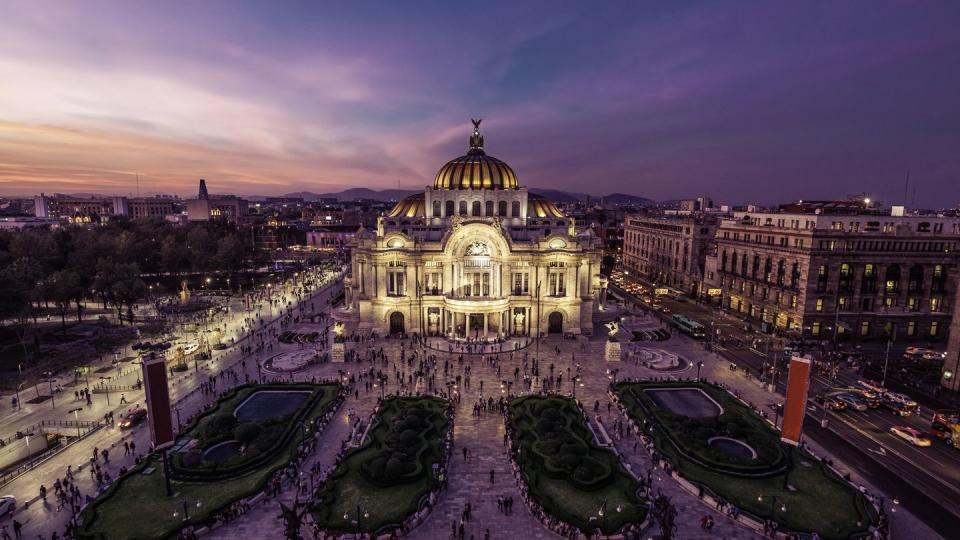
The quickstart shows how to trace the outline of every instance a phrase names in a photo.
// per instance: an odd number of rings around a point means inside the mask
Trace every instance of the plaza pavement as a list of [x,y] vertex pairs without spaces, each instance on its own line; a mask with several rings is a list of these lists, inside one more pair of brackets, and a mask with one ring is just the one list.
[[[132,429],[125,431],[112,426],[103,428],[77,442],[0,489],[3,494],[17,497],[18,507],[14,514],[0,518],[0,525],[10,525],[14,518],[24,524],[24,533],[27,538],[49,538],[53,531],[62,533],[71,514],[69,508],[57,510],[52,485],[56,478],[62,478],[68,465],[72,466],[77,485],[85,496],[95,493],[95,487],[89,471],[89,461],[93,448],[110,450],[110,462],[100,467],[116,479],[121,466],[133,466],[134,456],[122,456],[123,442],[135,442],[138,453],[145,453],[150,446],[149,431],[145,423]],[[183,424],[189,416],[217,398],[216,394],[204,394],[198,390],[200,383],[233,367],[238,375],[236,381],[219,380],[217,389],[219,393],[227,386],[244,383],[248,375],[251,381],[257,378],[256,360],[268,353],[243,355],[239,350],[239,344],[247,345],[247,333],[239,328],[244,316],[239,316],[239,323],[225,335],[227,339],[233,335],[237,336],[236,345],[224,351],[214,351],[213,359],[196,364],[198,369],[176,374],[170,381],[171,400],[182,416]],[[81,419],[97,419],[110,410],[118,416],[127,408],[137,403],[143,404],[143,390],[126,392],[128,404],[119,406],[119,395],[113,392],[109,406],[105,394],[93,394],[93,406],[85,406]],[[257,328],[256,333],[280,328],[279,322],[287,311],[287,301],[294,302],[293,308],[297,308],[296,298],[291,294],[275,294],[274,298],[282,300],[277,306],[265,307],[260,313],[265,324]],[[312,301],[318,313],[324,307],[339,283],[339,279],[334,279],[304,298],[301,304],[308,310]],[[62,419],[67,408],[76,406],[72,394],[67,400],[58,401],[55,410],[45,403],[50,419]],[[47,503],[42,502],[38,494],[40,485],[46,485],[50,492]],[[22,424],[16,423],[3,428],[11,430],[18,429]],[[137,376],[131,373],[126,384],[133,384]],[[242,363],[246,363],[246,374],[241,369]]]
[[[428,517],[408,535],[412,538],[442,539],[451,538],[452,523],[459,521],[467,501],[473,506],[473,520],[466,524],[466,536],[480,540],[488,528],[492,539],[533,538],[553,538],[558,537],[543,527],[522,504],[502,442],[504,427],[500,413],[488,411],[478,418],[472,415],[472,406],[479,394],[479,382],[483,380],[486,395],[499,392],[499,381],[512,378],[513,368],[522,366],[523,352],[533,358],[535,347],[531,347],[509,359],[509,354],[503,354],[500,377],[481,355],[465,355],[465,363],[472,366],[471,389],[462,389],[462,400],[456,411],[455,445],[449,471],[449,485]],[[615,408],[611,415],[606,414],[608,369],[617,369],[619,378],[646,378],[666,375],[631,362],[604,362],[603,357],[604,340],[599,337],[586,343],[556,338],[545,339],[540,346],[540,373],[547,373],[549,364],[554,363],[555,372],[574,370],[579,362],[583,375],[583,386],[577,387],[577,396],[589,412],[594,401],[600,401],[602,418],[607,425],[619,418]],[[670,497],[678,512],[676,539],[706,538],[742,539],[761,538],[761,534],[733,520],[687,490],[660,469],[654,469],[653,493],[661,492]],[[728,362],[703,350],[702,344],[678,335],[667,341],[651,345],[678,353],[689,361],[687,370],[670,374],[681,377],[695,377],[695,361],[703,360],[702,376],[741,391],[745,400],[760,404],[780,399],[741,374],[728,370]],[[278,507],[274,501],[264,507],[256,509],[213,533],[210,538],[247,537],[265,538],[277,534],[281,526]],[[314,459],[324,466],[331,464],[340,444],[348,435],[344,417],[329,427]],[[908,535],[917,540],[939,537],[905,511],[890,514],[893,537]],[[647,471],[651,465],[649,456],[640,444],[634,452],[632,437],[626,436],[615,444],[634,471]],[[297,379],[334,376],[338,369],[365,369],[370,365],[362,361],[359,366],[353,363],[317,365],[298,375]],[[375,406],[377,393],[360,391],[360,400],[349,399],[340,413],[342,417],[351,406],[365,418]],[[399,340],[382,339],[357,348],[384,348],[391,366],[398,357],[401,345]],[[514,496],[514,514],[506,517],[496,509],[496,496]],[[456,355],[427,351],[438,356],[438,364],[451,355],[454,368],[451,377],[464,372],[456,364]],[[716,526],[707,533],[700,526],[701,516],[712,515]],[[293,501],[295,488],[288,486],[282,496],[286,502]],[[645,530],[644,539],[659,533],[654,526]],[[462,447],[469,448],[469,461],[463,462]],[[853,475],[853,481],[872,489],[864,480]],[[385,391],[392,393],[397,389],[392,380]],[[495,483],[490,485],[489,472],[495,470]],[[810,445],[818,455],[825,455],[823,449]],[[563,391],[569,393],[566,373]],[[304,536],[310,538],[309,527],[304,527]]]
[[[462,402],[457,408],[453,456],[450,464],[448,489],[442,493],[432,512],[409,536],[413,538],[442,539],[451,538],[451,524],[459,519],[466,503],[471,502],[474,518],[466,526],[467,537],[481,540],[487,528],[492,539],[556,538],[528,513],[520,497],[502,444],[504,428],[501,415],[493,410],[476,419],[471,413],[482,380],[487,394],[500,391],[499,380],[512,379],[513,367],[521,367],[524,352],[532,359],[536,348],[530,347],[509,359],[509,354],[503,354],[500,377],[481,355],[465,355],[465,363],[472,366],[471,389],[462,389]],[[619,418],[616,409],[607,415],[608,369],[617,369],[619,378],[645,378],[665,375],[630,362],[607,362],[603,360],[604,337],[599,336],[587,342],[551,338],[544,340],[539,348],[541,373],[546,374],[552,362],[556,373],[564,372],[564,394],[570,390],[566,369],[575,370],[581,364],[583,386],[577,386],[577,397],[590,412],[596,400],[601,404],[600,413],[606,425]],[[653,475],[653,491],[669,495],[678,511],[676,539],[706,538],[747,539],[762,536],[717,512],[657,468]],[[677,352],[691,363],[686,370],[672,376],[695,377],[694,362],[703,360],[702,376],[741,391],[745,400],[763,405],[776,397],[740,374],[729,370],[728,363],[711,353],[704,352],[702,344],[681,335],[651,346]],[[208,538],[278,538],[282,528],[276,496],[228,524],[212,531]],[[361,384],[358,399],[351,397],[345,402],[336,420],[329,425],[308,465],[331,466],[342,441],[348,436],[347,411],[352,408],[363,417],[368,417],[375,405],[379,391],[364,392]],[[891,514],[892,537],[909,536],[915,540],[938,537],[906,512]],[[296,375],[297,380],[334,377],[340,369],[354,371],[370,368],[367,362],[314,365]],[[616,445],[634,471],[647,471],[651,463],[641,444],[633,452],[633,438],[627,436]],[[401,340],[381,339],[365,345],[348,344],[359,349],[384,347],[390,367],[383,371],[392,374],[392,364],[399,356]],[[497,495],[514,496],[514,513],[506,517],[495,508]],[[699,519],[706,514],[713,515],[715,526],[711,532],[702,531]],[[289,502],[295,499],[295,485],[285,485],[278,499]],[[315,325],[300,323],[289,329],[318,330]],[[463,373],[454,356],[452,377]],[[392,393],[398,389],[392,376],[385,392]],[[643,537],[648,538],[659,532],[653,527],[646,530]],[[470,460],[463,462],[462,447],[469,448]],[[297,346],[277,345],[273,353]],[[495,472],[495,483],[491,485],[488,474],[492,468]],[[872,488],[854,474],[854,482]],[[441,367],[446,354],[436,352]],[[521,389],[521,382],[514,383],[514,393]],[[819,456],[824,450],[810,445]],[[310,538],[309,527],[304,527],[304,536]],[[442,385],[443,376],[438,372],[437,382]],[[256,369],[248,359],[247,370]]]

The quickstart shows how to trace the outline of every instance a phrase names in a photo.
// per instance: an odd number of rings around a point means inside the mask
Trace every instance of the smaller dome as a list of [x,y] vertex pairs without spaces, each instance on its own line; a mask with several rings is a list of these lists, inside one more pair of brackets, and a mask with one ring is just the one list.
[[397,203],[391,211],[386,216],[390,218],[408,218],[421,217],[425,215],[425,197],[423,193],[419,193],[407,197]]
[[528,196],[527,218],[562,218],[566,216],[550,201],[542,196],[531,193]]

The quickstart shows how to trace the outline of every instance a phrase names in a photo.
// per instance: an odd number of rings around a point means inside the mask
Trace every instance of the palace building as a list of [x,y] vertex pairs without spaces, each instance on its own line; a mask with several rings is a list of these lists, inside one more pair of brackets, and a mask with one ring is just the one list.
[[354,324],[361,334],[415,333],[452,338],[492,339],[543,334],[592,335],[593,314],[604,291],[600,274],[601,242],[585,226],[582,230],[554,204],[521,186],[511,166],[485,153],[479,120],[475,119],[468,152],[441,167],[431,187],[398,203],[388,214],[379,217],[375,231],[361,228],[353,242],[351,267],[345,282],[345,308],[337,315]]

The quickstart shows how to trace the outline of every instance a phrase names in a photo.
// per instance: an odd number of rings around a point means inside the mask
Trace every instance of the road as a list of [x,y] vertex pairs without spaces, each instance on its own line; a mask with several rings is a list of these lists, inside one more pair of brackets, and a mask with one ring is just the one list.
[[[84,495],[83,505],[96,490],[89,462],[95,448],[110,450],[110,464],[100,463],[101,468],[113,478],[117,477],[121,466],[133,466],[134,455],[123,456],[123,442],[136,443],[137,454],[144,454],[150,446],[149,431],[145,423],[129,430],[122,430],[114,426],[104,428],[77,442],[2,488],[4,495],[15,495],[19,506],[13,516],[0,517],[0,524],[9,524],[14,518],[24,524],[27,538],[41,533],[48,536],[55,530],[62,533],[71,514],[70,508],[58,509],[51,484],[58,478],[62,478],[68,466],[73,468],[77,485]],[[262,323],[258,321],[254,332],[244,332],[234,346],[217,354],[209,361],[197,364],[197,368],[177,375],[170,383],[172,403],[182,416],[183,421],[207,404],[216,400],[216,394],[205,394],[199,391],[199,384],[231,369],[236,373],[236,379],[219,377],[217,392],[223,391],[225,384],[230,386],[257,378],[256,351],[250,355],[241,354],[239,345],[246,344],[247,335],[257,339],[268,336],[271,331],[279,332],[281,319],[291,313],[307,315],[324,311],[330,298],[338,290],[340,275],[330,277],[330,281],[298,300],[289,290],[274,291],[273,297],[282,301],[261,311]],[[85,413],[100,416],[109,409],[119,414],[132,404],[143,401],[142,389],[126,392],[129,405],[118,406],[115,395],[111,406],[106,405],[105,394],[95,394],[92,410]],[[49,491],[46,503],[41,501],[38,494],[40,485],[45,485]],[[73,406],[72,394],[64,405],[57,404],[57,409]],[[130,374],[124,377],[125,382],[133,383],[137,374]],[[7,422],[8,429],[16,429],[15,424]],[[56,412],[46,408],[49,414]]]
[[[933,411],[922,407],[919,414],[904,418],[883,409],[858,411],[827,412],[827,428],[821,428],[819,421],[824,415],[822,408],[814,404],[813,397],[828,389],[856,384],[858,373],[842,368],[832,379],[820,374],[813,375],[810,390],[810,411],[805,426],[805,435],[834,452],[873,484],[884,489],[891,496],[899,499],[904,507],[939,532],[948,537],[955,533],[955,525],[960,519],[960,451],[934,439],[932,447],[918,448],[891,434],[889,430],[893,425],[907,425],[929,434]],[[727,346],[712,346],[740,369],[747,368],[756,378],[772,361],[764,352],[765,346],[755,350],[751,345],[758,339],[769,340],[771,336],[744,329],[744,322],[707,305],[661,297],[659,302],[673,313],[683,314],[717,331]],[[642,303],[637,297],[613,284],[612,291],[630,301]],[[786,372],[777,376],[776,387],[779,394],[785,394]],[[780,396],[771,393],[771,401],[783,401]],[[665,320],[671,316],[657,312]]]

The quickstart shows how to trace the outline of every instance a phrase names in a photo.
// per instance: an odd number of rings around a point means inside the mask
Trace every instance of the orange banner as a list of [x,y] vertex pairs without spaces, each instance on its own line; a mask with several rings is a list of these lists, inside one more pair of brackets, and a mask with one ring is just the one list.
[[793,356],[790,361],[788,377],[786,401],[784,408],[781,435],[784,442],[795,445],[800,443],[805,414],[811,367],[811,361],[805,357]]

